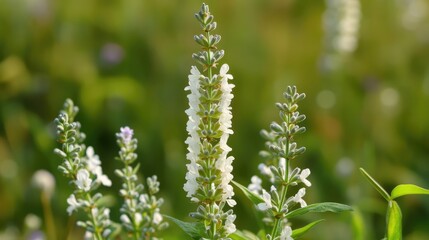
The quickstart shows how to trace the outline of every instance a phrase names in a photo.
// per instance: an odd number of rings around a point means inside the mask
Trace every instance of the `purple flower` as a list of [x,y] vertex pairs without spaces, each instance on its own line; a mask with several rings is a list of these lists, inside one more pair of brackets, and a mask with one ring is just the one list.
[[133,129],[132,129],[127,126],[125,127],[121,127],[120,129],[120,133],[117,134],[117,138],[118,136],[125,144],[129,143],[132,139],[133,135]]

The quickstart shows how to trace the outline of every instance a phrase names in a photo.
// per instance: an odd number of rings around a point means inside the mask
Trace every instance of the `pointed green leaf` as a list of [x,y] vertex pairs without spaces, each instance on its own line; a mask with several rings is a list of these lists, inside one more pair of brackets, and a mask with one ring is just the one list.
[[231,182],[236,186],[244,193],[246,197],[250,200],[256,205],[260,203],[263,203],[264,201],[259,195],[252,192],[247,188],[244,186],[234,181]]
[[402,238],[402,214],[399,206],[396,201],[389,201],[389,204],[387,214],[387,240],[401,240]]
[[310,223],[305,226],[304,227],[293,230],[292,234],[292,238],[295,239],[299,238],[300,237],[316,225],[321,222],[325,220],[323,219],[321,219]]
[[189,235],[192,239],[197,240],[201,239],[201,237],[205,236],[205,229],[203,224],[199,222],[184,222],[170,216],[164,216],[168,219],[172,221],[180,227],[185,233]]
[[260,238],[253,233],[249,231],[245,230],[242,231],[238,230],[236,232],[228,236],[233,240],[260,240]]
[[390,197],[386,190],[367,173],[363,168],[360,168],[361,173],[362,173],[376,190],[388,201],[390,201],[391,198]]
[[285,215],[286,218],[290,218],[302,215],[311,212],[334,212],[351,211],[354,209],[353,208],[347,205],[331,202],[325,202],[323,203],[318,203],[309,205],[305,207],[296,209],[290,212]]
[[398,197],[406,195],[421,194],[429,194],[429,190],[412,184],[402,184],[397,186],[392,190],[391,194],[391,198],[392,200]]

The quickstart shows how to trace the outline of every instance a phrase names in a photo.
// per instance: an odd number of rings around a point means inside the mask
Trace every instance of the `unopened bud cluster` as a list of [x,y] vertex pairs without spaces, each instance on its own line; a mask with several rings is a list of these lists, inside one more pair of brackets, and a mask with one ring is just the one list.
[[214,20],[214,16],[210,14],[208,5],[204,4],[199,12],[195,14],[196,19],[198,20],[205,34],[195,35],[194,40],[201,46],[203,51],[201,51],[192,55],[193,59],[203,66],[204,71],[208,69],[217,67],[218,62],[224,55],[224,50],[217,50],[216,45],[221,41],[221,36],[216,34],[212,35],[211,36],[211,32],[217,28],[217,24]]

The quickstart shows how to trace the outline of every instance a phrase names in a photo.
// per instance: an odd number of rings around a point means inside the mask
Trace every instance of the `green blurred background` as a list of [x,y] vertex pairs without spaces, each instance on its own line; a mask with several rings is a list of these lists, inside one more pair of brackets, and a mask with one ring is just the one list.
[[[355,206],[355,213],[309,215],[294,223],[298,226],[321,217],[328,219],[307,235],[305,239],[381,239],[384,233],[386,203],[369,185],[357,169],[363,167],[389,191],[397,184],[410,182],[429,189],[429,2],[422,0],[361,0],[360,5],[360,18],[356,50],[346,53],[336,50],[332,43],[335,33],[324,30],[325,15],[329,1],[293,0],[220,0],[207,2],[218,23],[217,33],[223,36],[219,46],[227,51],[223,61],[229,64],[234,77],[233,124],[234,134],[229,138],[233,150],[235,179],[246,186],[260,163],[258,152],[265,146],[258,132],[278,117],[278,112],[274,105],[288,85],[294,84],[308,96],[300,106],[307,119],[304,124],[309,131],[297,140],[309,150],[297,163],[301,168],[310,167],[313,186],[308,191],[306,202],[335,201]],[[189,221],[187,215],[197,207],[190,203],[183,190],[186,159],[185,132],[187,101],[185,87],[190,66],[196,64],[191,58],[192,53],[199,49],[192,36],[200,33],[200,28],[193,16],[200,8],[202,1],[139,0],[0,0],[0,236],[4,239],[26,239],[30,234],[24,220],[30,212],[44,219],[38,190],[30,183],[35,170],[46,169],[56,177],[56,187],[52,205],[58,239],[64,239],[66,232],[71,232],[70,239],[79,239],[83,231],[72,224],[76,217],[69,218],[66,212],[66,199],[71,192],[65,179],[56,168],[61,161],[52,153],[56,145],[53,121],[66,98],[72,98],[81,110],[78,118],[87,137],[87,145],[93,146],[103,161],[104,172],[110,176],[114,186],[105,190],[105,194],[116,194],[120,182],[112,171],[121,164],[113,159],[117,151],[115,133],[124,125],[132,126],[139,141],[138,152],[142,176],[157,174],[161,182],[161,195],[165,198],[164,213]],[[407,196],[398,200],[404,215],[404,239],[429,239],[429,196]],[[238,229],[256,230],[250,203],[236,190]],[[186,239],[177,227],[173,225],[163,235],[164,239]],[[118,219],[119,202],[112,208],[112,217]]]

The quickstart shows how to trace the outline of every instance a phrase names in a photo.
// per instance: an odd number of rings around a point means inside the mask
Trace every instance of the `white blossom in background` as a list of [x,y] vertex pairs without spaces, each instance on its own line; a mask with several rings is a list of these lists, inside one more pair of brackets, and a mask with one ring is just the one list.
[[358,35],[361,15],[360,4],[359,0],[326,0],[326,5],[327,7],[324,16],[324,26],[327,40],[326,44],[330,45],[333,49],[341,53],[348,53],[353,52],[356,48],[358,40]]
[[336,70],[340,67],[344,56],[348,55],[354,52],[358,45],[360,23],[361,17],[361,13],[360,0],[326,0],[326,9],[323,18],[323,25],[325,33],[324,42],[325,48],[322,59],[322,69],[328,71]]
[[45,170],[39,170],[34,173],[32,178],[32,182],[35,186],[39,188],[46,194],[48,198],[52,198],[55,188],[55,179],[53,175],[49,172]]
[[396,1],[400,14],[401,22],[404,27],[409,30],[416,30],[420,26],[427,27],[427,23],[429,10],[429,3],[425,0],[398,0]]

